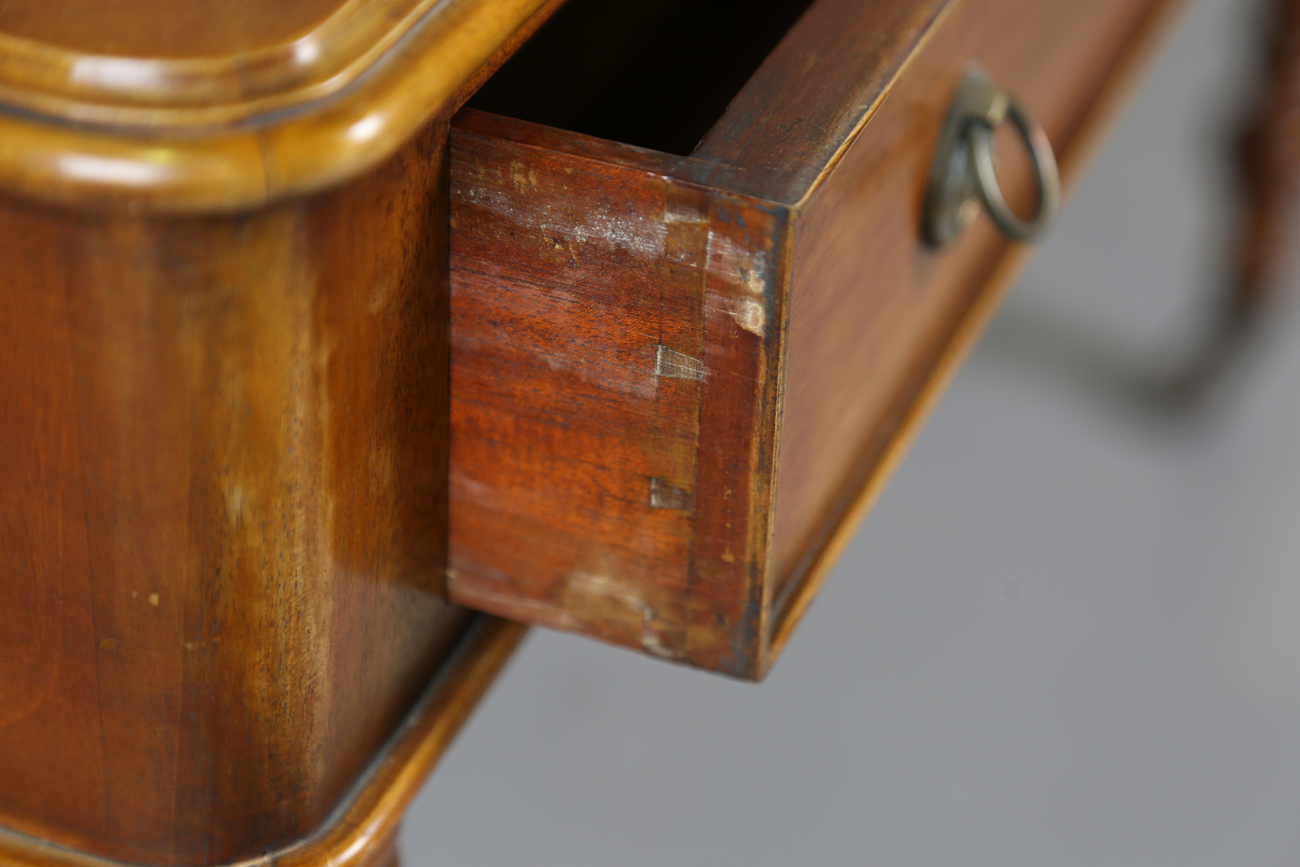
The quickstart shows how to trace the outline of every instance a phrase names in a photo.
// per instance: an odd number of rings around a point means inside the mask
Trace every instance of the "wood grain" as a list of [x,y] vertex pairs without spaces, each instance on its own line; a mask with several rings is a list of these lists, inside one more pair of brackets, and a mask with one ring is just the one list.
[[[92,75],[70,91],[56,81],[38,95],[114,104],[111,125],[0,109],[0,174],[37,200],[0,193],[0,235],[6,238],[0,350],[0,710],[0,862],[218,864],[276,854],[277,864],[366,864],[389,859],[400,811],[521,633],[501,626],[487,643],[465,636],[475,615],[446,602],[448,387],[447,118],[458,103],[544,20],[558,2],[304,2],[232,10],[183,1],[127,28],[135,44],[99,21],[99,6],[80,17],[21,2],[0,9],[0,90],[39,70],[32,59]],[[306,100],[297,112],[241,128],[266,95]],[[374,760],[404,722],[427,731],[421,746]],[[420,722],[407,714],[435,674],[445,683],[433,717]],[[341,79],[341,64],[382,65],[354,87]],[[311,88],[316,74],[342,88],[332,96]],[[223,62],[243,89],[220,91]],[[292,49],[298,69],[275,69],[276,57]]]
[[493,64],[503,47],[531,31],[556,0],[309,0],[267,4],[212,4],[202,0],[147,4],[115,2],[40,3],[23,0],[0,7],[0,193],[69,206],[132,213],[203,213],[248,209],[337,186],[377,167],[456,100],[466,82]]
[[[1151,36],[1168,2],[1028,3],[1022,0],[856,3],[818,0],[799,18],[691,154],[682,158],[541,126],[573,112],[562,102],[528,122],[463,111],[453,123],[453,315],[451,596],[484,610],[587,633],[665,657],[748,678],[762,677],[832,561],[826,558],[865,488],[878,485],[919,406],[959,345],[1011,250],[984,221],[941,253],[924,248],[918,234],[932,145],[966,63],[976,59],[1040,115],[1053,141],[1067,154],[1111,94],[1111,81]],[[1012,198],[1027,191],[1028,176],[1007,172]],[[587,128],[600,128],[599,112],[588,104],[579,115]]]
[[363,183],[245,215],[175,219],[86,215],[0,198],[0,235],[8,239],[0,282],[8,305],[0,327],[0,476],[7,480],[0,511],[0,825],[110,859],[155,864],[211,864],[243,858],[302,839],[320,826],[402,719],[464,629],[468,616],[443,600],[446,531],[447,353],[445,123],[435,123]]
[[[373,760],[362,779],[347,794],[330,823],[313,836],[278,849],[267,850],[254,859],[237,862],[244,865],[259,864],[278,867],[390,867],[397,862],[396,840],[400,819],[435,764],[509,658],[526,631],[526,627],[482,615],[471,624],[438,675],[411,710],[403,724]],[[123,863],[60,847],[0,828],[0,861],[11,867],[112,867]]]
[[[751,202],[679,186],[664,178],[662,158],[592,139],[580,141],[530,125],[475,113],[462,115],[454,147],[453,189],[459,203],[453,222],[453,272],[457,275],[453,349],[452,538],[449,590],[456,601],[636,645],[659,656],[743,671],[755,655],[748,600],[735,595],[736,584],[748,583],[757,592],[764,547],[748,537],[765,538],[766,493],[758,463],[772,448],[774,402],[762,393],[762,382],[774,383],[775,347],[762,323],[780,318],[760,303],[762,282],[781,267],[783,238],[774,215]],[[752,442],[743,455],[700,451],[701,441]],[[517,575],[529,575],[529,593],[517,593]],[[501,546],[501,527],[507,526],[516,544]],[[764,273],[747,272],[758,259],[770,263]]]

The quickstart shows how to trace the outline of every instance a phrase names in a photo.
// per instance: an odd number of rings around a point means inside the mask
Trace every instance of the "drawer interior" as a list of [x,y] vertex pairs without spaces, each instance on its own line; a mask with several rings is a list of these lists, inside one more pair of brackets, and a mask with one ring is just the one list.
[[687,156],[723,114],[727,106],[808,6],[812,0],[570,0],[470,99],[469,106],[492,113],[676,155]]

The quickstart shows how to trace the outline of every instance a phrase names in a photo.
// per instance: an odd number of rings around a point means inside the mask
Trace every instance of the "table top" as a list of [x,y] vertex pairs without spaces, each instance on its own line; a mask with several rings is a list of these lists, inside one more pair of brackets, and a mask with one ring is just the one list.
[[0,10],[0,190],[42,200],[88,207],[170,212],[239,210],[338,184],[379,163],[445,107],[481,66],[553,3],[546,0],[295,0],[279,3],[218,3],[211,0],[114,0],[110,2],[15,0]]

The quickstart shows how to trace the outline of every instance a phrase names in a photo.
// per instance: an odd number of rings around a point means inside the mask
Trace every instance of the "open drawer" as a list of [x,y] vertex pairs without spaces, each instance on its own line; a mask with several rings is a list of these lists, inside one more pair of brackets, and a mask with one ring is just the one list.
[[927,179],[941,125],[965,68],[975,60],[1036,113],[1055,145],[1068,182],[1086,141],[1169,0],[819,0],[809,3],[571,1],[480,93],[454,121],[451,139],[452,438],[448,592],[454,601],[503,616],[579,632],[731,675],[757,679],[767,670],[943,378],[982,322],[1020,257],[983,218],[942,251],[926,247],[920,234]]

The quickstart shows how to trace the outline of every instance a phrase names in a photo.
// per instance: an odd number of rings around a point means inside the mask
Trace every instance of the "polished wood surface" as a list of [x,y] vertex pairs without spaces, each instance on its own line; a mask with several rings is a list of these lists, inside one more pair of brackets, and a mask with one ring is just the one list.
[[214,3],[198,0],[150,4],[146,10],[132,0],[51,3],[38,0],[15,0],[0,7],[0,48],[6,61],[0,67],[0,92],[8,105],[79,120],[120,123],[139,109],[207,109],[199,116],[215,122],[249,117],[274,105],[292,105],[343,89],[410,30],[434,4],[426,0],[297,0],[288,4]]
[[[465,111],[453,123],[451,597],[483,610],[586,633],[662,656],[744,677],[762,677],[830,562],[825,556],[860,498],[889,465],[901,434],[1010,251],[984,222],[943,252],[922,247],[918,231],[933,142],[965,64],[976,59],[1036,111],[1066,156],[1088,121],[1104,109],[1116,69],[1147,42],[1168,3],[911,2],[872,3],[820,0],[810,6],[687,157],[678,157],[581,135],[602,125],[587,96],[582,111],[528,116],[551,127],[577,118],[576,133]],[[1008,177],[1008,186],[1023,192],[1026,177]]]
[[[448,402],[447,117],[559,2],[291,4],[234,11],[199,3],[172,5],[122,39],[108,26],[94,42],[96,9],[77,20],[18,3],[0,10],[0,79],[11,84],[34,69],[16,45],[51,63],[91,48],[140,54],[83,54],[64,70],[86,87],[42,92],[90,104],[115,82],[124,88],[110,118],[0,111],[0,176],[0,231],[7,240],[0,282],[9,306],[0,326],[0,474],[7,482],[0,518],[0,863],[221,864],[278,852],[277,863],[368,865],[388,858],[401,809],[521,633],[498,626],[486,644],[469,631],[478,617],[445,601]],[[427,723],[435,732],[417,752],[380,753],[395,734],[419,728],[417,697],[435,677],[458,686]],[[261,87],[305,100],[298,109],[243,126],[233,114],[210,128],[203,110],[262,111]],[[201,93],[166,77],[189,63],[199,82],[219,87],[221,62],[247,87],[236,94]],[[326,67],[347,60],[379,66],[349,85]],[[288,45],[302,69],[271,69]],[[315,73],[341,88],[333,97],[311,89]]]
[[183,2],[41,3],[26,1],[0,5],[0,192],[73,207],[145,213],[208,213],[252,208],[340,185],[381,164],[455,101],[467,81],[489,68],[504,46],[531,32],[557,0],[299,0],[274,4]]
[[249,214],[170,220],[82,214],[0,199],[0,235],[8,238],[2,283],[8,312],[0,321],[0,476],[6,479],[0,542],[7,576],[0,589],[0,825],[117,860],[164,864],[218,864],[287,844],[317,829],[401,720],[464,628],[467,616],[442,600],[446,514],[447,340],[443,124],[433,124],[375,174],[325,195]]
[[[239,862],[273,864],[282,867],[386,867],[397,862],[396,836],[402,816],[432,768],[502,668],[526,631],[523,626],[481,615],[470,626],[441,671],[409,713],[403,725],[372,760],[365,776],[346,796],[333,820],[317,834],[280,848],[266,850],[253,860]],[[111,867],[122,863],[59,847],[0,828],[0,862],[11,867]]]

